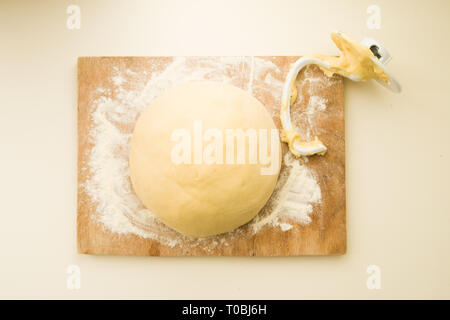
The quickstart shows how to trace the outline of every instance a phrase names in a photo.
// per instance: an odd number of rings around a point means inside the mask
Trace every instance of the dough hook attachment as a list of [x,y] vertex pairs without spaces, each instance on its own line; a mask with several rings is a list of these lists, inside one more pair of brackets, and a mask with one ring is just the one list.
[[365,38],[360,44],[347,35],[341,32],[333,32],[331,35],[333,40],[342,53],[340,57],[334,57],[322,55],[318,55],[306,56],[299,59],[293,64],[286,78],[282,93],[282,103],[280,115],[281,121],[283,128],[281,135],[281,139],[289,145],[290,150],[296,157],[317,154],[323,155],[327,150],[326,146],[316,137],[313,141],[307,142],[302,140],[299,134],[293,127],[290,114],[290,108],[297,98],[296,80],[299,72],[308,65],[314,64],[320,67],[326,75],[331,77],[334,74],[339,74],[354,81],[365,81],[372,78],[385,87],[394,92],[401,92],[401,87],[385,66],[392,58],[388,51],[374,39]]
[[401,87],[398,82],[387,69],[386,66],[390,61],[392,57],[386,49],[385,47],[384,47],[375,40],[371,38],[364,38],[361,42],[361,44],[369,48],[374,55],[372,61],[388,75],[391,80],[387,83],[378,79],[375,79],[378,83],[395,93],[401,93]]

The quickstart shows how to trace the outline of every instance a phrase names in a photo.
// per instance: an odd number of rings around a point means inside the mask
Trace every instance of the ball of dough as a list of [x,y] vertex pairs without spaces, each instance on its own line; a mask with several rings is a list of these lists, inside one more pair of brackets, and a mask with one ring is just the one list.
[[[260,163],[251,164],[246,157],[245,164],[231,164],[225,160],[226,151],[223,152],[223,163],[193,163],[175,163],[171,154],[175,144],[173,137],[174,131],[184,128],[192,133],[191,145],[193,153],[195,148],[194,123],[201,121],[203,134],[207,129],[217,129],[222,132],[225,140],[226,129],[265,129],[269,131],[276,128],[270,115],[258,100],[237,87],[212,81],[188,82],[169,90],[154,100],[137,121],[131,141],[129,164],[131,181],[135,192],[144,205],[170,227],[187,236],[195,238],[215,235],[231,231],[248,222],[255,217],[265,204],[274,190],[280,169],[281,150],[279,142],[274,146],[278,159],[277,167],[274,174],[262,176],[260,168],[268,166]],[[208,145],[203,136],[203,152]],[[246,139],[245,147],[248,152],[249,144]],[[269,137],[269,151],[273,144]]]

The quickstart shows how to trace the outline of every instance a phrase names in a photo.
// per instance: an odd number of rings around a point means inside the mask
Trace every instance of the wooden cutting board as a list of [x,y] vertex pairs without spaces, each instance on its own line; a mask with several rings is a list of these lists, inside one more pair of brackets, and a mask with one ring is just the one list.
[[[254,235],[246,226],[241,227],[237,236],[224,235],[219,238],[205,240],[203,244],[194,246],[186,244],[170,246],[153,239],[141,237],[134,234],[120,234],[112,232],[96,219],[98,204],[87,192],[85,186],[93,174],[89,170],[89,157],[95,145],[91,138],[91,131],[94,125],[92,115],[96,107],[94,101],[100,94],[114,100],[118,94],[113,80],[117,72],[134,75],[128,81],[129,85],[134,85],[133,81],[141,82],[137,87],[152,78],[153,74],[162,71],[173,61],[173,57],[80,57],[78,61],[78,201],[77,230],[78,252],[88,254],[141,255],[156,256],[286,256],[342,254],[346,253],[345,168],[344,99],[343,79],[336,75],[330,85],[320,85],[320,80],[327,80],[318,67],[311,66],[301,72],[297,80],[301,97],[293,107],[293,112],[299,112],[299,116],[295,118],[299,127],[310,125],[301,115],[309,103],[311,85],[314,86],[314,95],[327,100],[326,110],[315,117],[313,130],[329,149],[325,156],[314,156],[309,158],[305,165],[314,172],[322,194],[322,202],[313,206],[312,222],[306,225],[294,222],[289,222],[294,227],[287,231],[283,231],[278,227],[264,227]],[[281,90],[279,86],[270,87],[274,83],[268,78],[277,76],[281,81],[285,78],[290,66],[298,57],[269,56],[271,57],[257,57],[275,65],[279,69],[279,73],[275,75],[254,74],[251,64],[254,58],[248,57],[241,57],[243,64],[227,73],[233,73],[233,85],[249,90],[273,115],[276,125],[280,128],[278,113]],[[220,65],[222,57],[189,57],[190,61],[200,64],[207,59],[216,61]],[[133,126],[121,129],[131,133]],[[308,71],[308,78],[314,77],[314,81],[305,80]],[[283,154],[287,152],[286,144],[283,144]],[[267,94],[267,87],[272,91],[271,95]],[[263,85],[266,90],[259,90]]]

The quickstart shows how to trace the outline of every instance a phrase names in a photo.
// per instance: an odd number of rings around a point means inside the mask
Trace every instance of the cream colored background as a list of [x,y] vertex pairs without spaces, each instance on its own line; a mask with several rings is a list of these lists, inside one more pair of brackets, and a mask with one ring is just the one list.
[[[282,299],[329,298],[450,298],[450,150],[449,55],[450,1],[290,1],[286,0],[168,1],[4,1],[0,3],[0,211],[0,298],[255,298]],[[348,234],[348,253],[343,256],[283,258],[150,258],[77,255],[76,250],[76,60],[78,56],[146,55],[299,55],[315,52],[337,54],[328,32],[335,29],[345,31],[358,39],[371,35],[385,45],[394,57],[389,68],[403,85],[404,92],[396,96],[374,83],[359,84],[346,81],[346,107]],[[366,289],[366,267],[372,264],[380,265],[382,272],[382,290]],[[81,267],[81,290],[69,291],[66,287],[66,269],[71,263]],[[81,7],[81,30],[66,29],[66,8],[71,3]],[[371,4],[380,5],[382,17],[380,30],[368,30],[366,9]]]

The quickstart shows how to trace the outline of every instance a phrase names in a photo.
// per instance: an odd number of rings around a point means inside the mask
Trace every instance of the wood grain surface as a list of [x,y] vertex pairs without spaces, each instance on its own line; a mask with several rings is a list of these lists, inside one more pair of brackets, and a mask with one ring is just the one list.
[[[321,189],[322,201],[313,207],[312,222],[306,225],[292,222],[293,228],[284,232],[278,227],[265,227],[254,235],[247,226],[242,226],[236,236],[227,234],[220,236],[224,241],[212,247],[210,242],[216,239],[205,240],[203,245],[184,245],[171,247],[152,239],[145,238],[132,234],[120,234],[113,233],[95,218],[97,205],[86,192],[84,185],[91,177],[91,173],[88,169],[89,154],[93,147],[90,131],[93,125],[91,116],[95,107],[93,102],[98,94],[98,88],[110,89],[109,94],[113,100],[115,94],[111,80],[114,70],[130,70],[140,75],[142,81],[148,81],[154,72],[159,72],[172,61],[173,57],[80,57],[78,61],[78,197],[77,232],[78,252],[86,254],[103,254],[157,256],[284,256],[342,254],[346,253],[345,163],[344,102],[344,83],[341,77],[335,76],[330,86],[315,87],[316,94],[327,101],[326,108],[314,122],[314,132],[328,148],[328,152],[323,156],[313,156],[304,164],[314,172]],[[280,128],[280,122],[278,116],[279,105],[266,91],[258,90],[255,84],[254,96],[273,114],[276,125]],[[311,82],[305,81],[305,73],[303,70],[296,81],[302,97],[293,107],[294,112],[305,109],[309,100]],[[291,65],[298,57],[258,57],[267,60],[277,65],[284,79]],[[233,84],[246,90],[250,71],[247,67],[235,71],[243,75]],[[312,66],[306,70],[316,78],[325,77],[318,67]],[[295,118],[299,127],[307,125],[301,114]],[[283,144],[283,153],[287,152],[286,144]],[[208,58],[196,57],[199,62]],[[281,96],[280,88],[273,89]],[[123,129],[132,132],[131,126]]]

